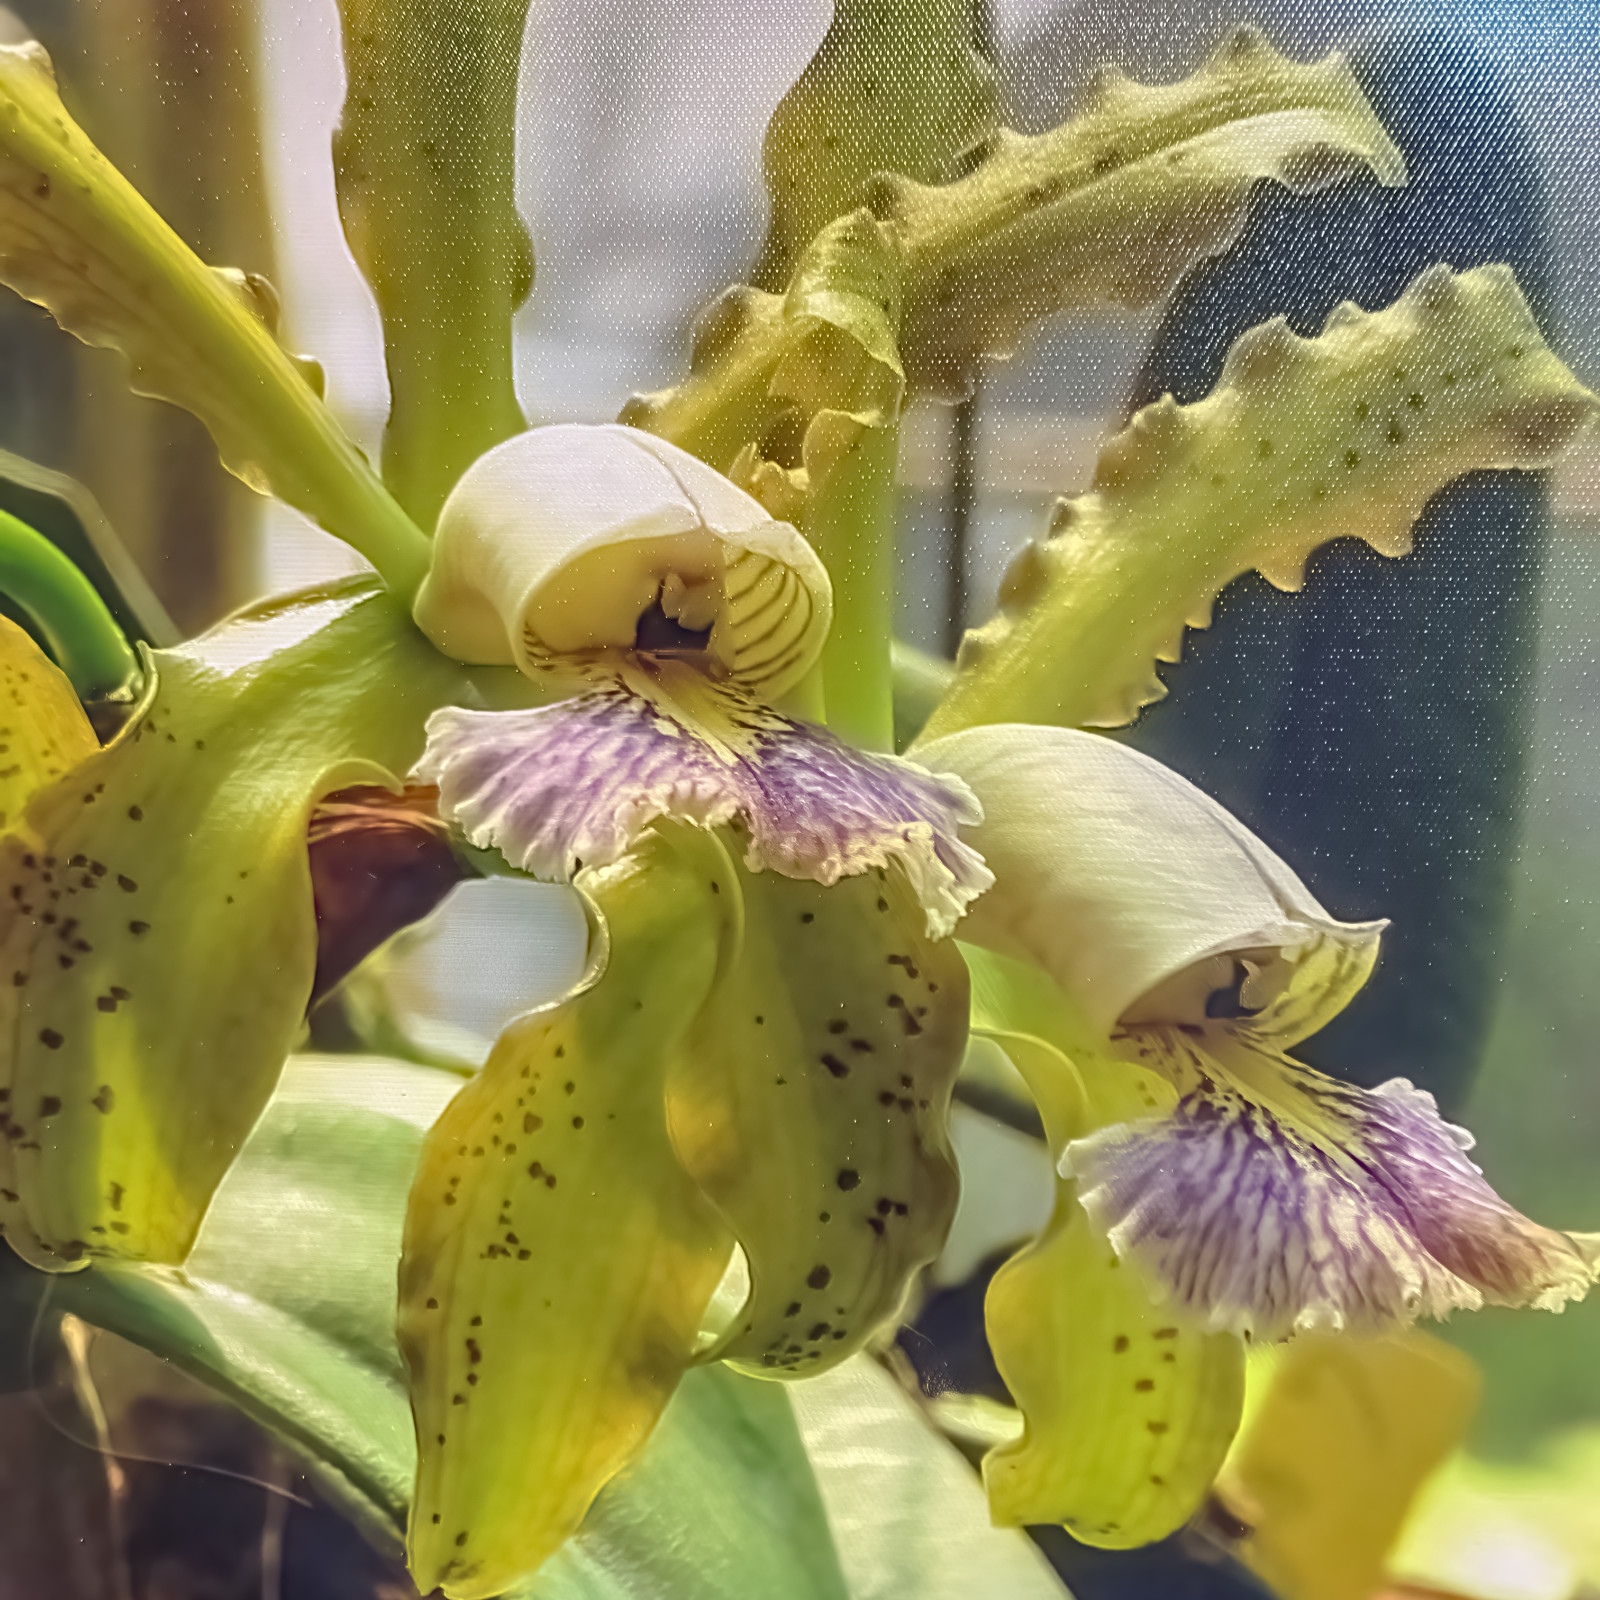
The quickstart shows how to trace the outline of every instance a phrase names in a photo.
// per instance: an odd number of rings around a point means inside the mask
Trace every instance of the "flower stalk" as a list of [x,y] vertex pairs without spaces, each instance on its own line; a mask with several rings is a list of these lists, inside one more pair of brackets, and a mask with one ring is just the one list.
[[91,583],[64,553],[37,531],[10,514],[0,510],[0,591],[15,601],[34,621],[55,659],[84,702],[132,696],[143,678],[138,658]]

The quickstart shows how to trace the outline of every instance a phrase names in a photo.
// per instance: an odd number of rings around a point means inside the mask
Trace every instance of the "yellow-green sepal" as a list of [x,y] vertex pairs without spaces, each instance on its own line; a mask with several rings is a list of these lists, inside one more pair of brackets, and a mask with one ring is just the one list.
[[838,1364],[895,1314],[917,1269],[938,1254],[954,1214],[959,1182],[945,1127],[949,1098],[967,1040],[967,972],[953,941],[926,938],[924,912],[899,873],[875,871],[829,885],[740,870],[731,889],[743,899],[743,940],[673,1084],[672,1128],[687,1165],[720,1208],[744,1248],[752,1284],[748,1300],[721,1341],[707,1353],[763,1376],[803,1376]]
[[958,163],[994,126],[997,93],[994,72],[975,47],[977,24],[971,0],[912,0],[911,4],[883,5],[880,0],[840,0],[817,52],[775,109],[763,145],[763,166],[771,202],[771,221],[754,281],[767,288],[781,287],[806,245],[829,222],[858,205],[863,184],[875,172],[892,171],[932,185],[953,178]]
[[1197,1332],[1152,1303],[1151,1286],[1090,1227],[1070,1182],[1058,1182],[1055,1212],[1044,1234],[1000,1269],[991,1282],[984,1309],[996,1364],[1026,1421],[1022,1439],[993,1450],[982,1464],[992,1515],[1000,1525],[1060,1524],[1081,1541],[1108,1548],[1132,1548],[1167,1536],[1194,1515],[1220,1468],[1240,1420],[1245,1350],[1237,1336]]
[[1404,181],[1404,165],[1341,55],[1311,65],[1290,61],[1248,28],[1225,42],[1192,76],[1176,84],[1146,87],[1108,69],[1096,76],[1075,119],[1036,138],[1001,129],[966,177],[934,188],[889,175],[875,182],[868,203],[903,239],[907,311],[902,344],[913,389],[955,395],[965,391],[979,356],[1010,354],[1026,326],[1064,308],[1110,303],[1137,306],[1155,303],[1198,260],[1226,249],[1244,223],[1253,186],[1265,178],[1305,193],[1367,168],[1386,186]]
[[725,939],[726,905],[711,888],[719,857],[689,830],[674,830],[588,882],[607,947],[592,949],[587,988],[511,1023],[481,1073],[461,1091],[427,1136],[409,1202],[400,1278],[400,1336],[408,1370],[420,1461],[408,1535],[410,1566],[419,1588],[466,1600],[499,1595],[540,1566],[575,1531],[598,1491],[639,1450],[692,1360],[703,1316],[731,1255],[732,1234],[680,1162],[667,1129],[666,1087],[716,979]]
[[[1044,1232],[996,1272],[986,1298],[986,1324],[997,1367],[1024,1418],[1023,1436],[990,1452],[982,1464],[992,1515],[1002,1525],[1059,1524],[1085,1543],[1119,1549],[1165,1537],[1193,1515],[1220,1469],[1238,1427],[1243,1403],[1244,1347],[1232,1334],[1203,1334],[1156,1304],[1152,1286],[1089,1222],[1070,1180],[1057,1179],[1055,1210]],[[963,947],[973,974],[973,1029],[1001,1043],[1025,1078],[1043,1116],[1052,1151],[1059,1157],[1066,1142],[1107,1124],[1161,1115],[1176,1101],[1172,1086],[1141,1066],[1109,1058],[1066,995],[1039,968],[974,947]]]
[[266,1102],[300,1026],[311,987],[317,943],[305,833],[311,809],[324,793],[353,781],[395,783],[417,757],[428,710],[470,692],[463,670],[433,651],[397,608],[365,582],[250,610],[192,645],[149,655],[150,685],[135,717],[111,746],[92,752],[34,797],[21,824],[0,842],[0,1082],[6,1087],[12,1176],[0,1194],[0,1224],[11,1243],[37,1265],[59,1269],[98,1255],[175,1263],[184,1259],[214,1190]]
[[1545,343],[1508,267],[1489,266],[1458,275],[1442,265],[1423,272],[1392,306],[1370,315],[1349,303],[1334,310],[1320,338],[1299,339],[1281,317],[1244,334],[1233,346],[1215,390],[1196,405],[1180,406],[1170,396],[1142,410],[1103,450],[1091,492],[1058,505],[1048,540],[1025,547],[1002,583],[1000,614],[965,640],[955,681],[923,731],[924,740],[980,723],[1017,721],[1075,726],[1120,726],[1165,692],[1153,663],[1179,659],[1185,626],[1205,627],[1214,598],[1231,579],[1254,568],[1281,589],[1298,589],[1309,553],[1331,538],[1353,534],[1389,557],[1408,552],[1413,524],[1431,495],[1468,470],[1553,464],[1600,406]]
[[298,507],[368,557],[392,586],[409,593],[428,561],[426,541],[385,490],[372,469],[323,404],[306,373],[279,345],[273,331],[278,305],[269,284],[256,275],[206,267],[66,114],[44,49],[32,43],[0,47],[0,281],[49,310],[59,324],[88,344],[119,350],[126,358],[135,392],[170,401],[194,413],[212,433],[225,465],[248,484]]
[[24,628],[0,616],[0,830],[16,826],[31,796],[94,753],[100,747],[81,704],[67,677],[46,657]]

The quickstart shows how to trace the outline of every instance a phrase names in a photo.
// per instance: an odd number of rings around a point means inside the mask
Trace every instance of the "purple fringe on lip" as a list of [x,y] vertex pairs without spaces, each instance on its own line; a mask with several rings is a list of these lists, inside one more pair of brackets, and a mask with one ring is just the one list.
[[1594,1275],[1590,1242],[1539,1226],[1505,1204],[1466,1155],[1472,1137],[1440,1119],[1432,1097],[1399,1078],[1370,1091],[1328,1079],[1271,1050],[1236,1037],[1212,1051],[1165,1028],[1130,1033],[1145,1060],[1177,1079],[1182,1098],[1168,1117],[1108,1127],[1069,1145],[1061,1167],[1080,1183],[1081,1203],[1119,1251],[1139,1262],[1172,1300],[1208,1326],[1276,1340],[1301,1327],[1327,1326],[1371,1333],[1487,1303],[1557,1308],[1585,1293]]
[[670,709],[621,682],[543,707],[510,713],[442,709],[428,720],[428,742],[415,776],[440,788],[440,810],[478,846],[495,846],[513,864],[544,879],[565,880],[581,868],[616,861],[653,821],[671,817],[710,827],[735,823],[748,832],[747,866],[826,883],[895,863],[904,869],[925,910],[931,935],[948,935],[969,902],[993,881],[981,857],[958,839],[957,825],[979,821],[981,810],[965,785],[897,758],[856,751],[819,727],[787,718],[718,686],[719,737],[710,740]]

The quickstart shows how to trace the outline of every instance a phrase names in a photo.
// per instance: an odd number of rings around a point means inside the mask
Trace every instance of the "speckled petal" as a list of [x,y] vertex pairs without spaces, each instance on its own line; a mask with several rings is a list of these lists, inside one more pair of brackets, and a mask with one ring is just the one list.
[[1138,1260],[1173,1302],[1209,1326],[1272,1339],[1318,1324],[1373,1333],[1485,1303],[1556,1309],[1587,1292],[1595,1265],[1588,1242],[1537,1225],[1505,1204],[1466,1155],[1472,1136],[1440,1119],[1432,1097],[1399,1078],[1370,1091],[1324,1077],[1241,1032],[1194,1036],[1154,1027],[1124,1039],[1179,1086],[1180,1101],[1169,1117],[1117,1124],[1069,1144],[1062,1161],[1063,1172],[1078,1179],[1083,1206],[1120,1253]]
[[894,864],[904,871],[925,911],[930,937],[944,937],[992,879],[980,856],[957,838],[957,826],[981,821],[981,811],[965,784],[898,758],[855,751],[818,726],[790,719],[685,665],[661,660],[648,669],[623,665],[592,678],[596,686],[569,700],[530,710],[479,713],[450,707],[429,718],[427,747],[416,776],[439,786],[441,814],[459,824],[475,845],[497,847],[515,866],[555,881],[623,857],[651,822],[667,816],[709,827],[735,823],[747,834],[746,866],[827,884]]
[[970,1008],[966,967],[954,942],[926,938],[922,910],[900,872],[870,872],[829,888],[772,874],[735,872],[731,866],[717,896],[742,902],[742,930],[713,999],[699,1019],[671,1089],[671,1127],[681,1158],[724,1215],[744,1249],[752,1284],[749,1300],[712,1354],[766,1376],[809,1376],[846,1359],[897,1313],[917,1272],[942,1250],[956,1207],[959,1180],[947,1132],[949,1098],[965,1052]]

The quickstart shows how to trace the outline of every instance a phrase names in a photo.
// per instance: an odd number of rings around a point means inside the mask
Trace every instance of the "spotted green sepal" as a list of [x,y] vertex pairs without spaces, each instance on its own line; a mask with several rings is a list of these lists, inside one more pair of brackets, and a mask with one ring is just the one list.
[[1228,248],[1246,218],[1252,187],[1265,178],[1306,193],[1366,168],[1390,186],[1404,181],[1404,165],[1340,55],[1309,65],[1289,61],[1253,32],[1243,29],[1181,83],[1157,87],[1138,85],[1112,70],[1101,73],[1075,120],[1036,138],[1001,129],[967,177],[936,187],[886,175],[871,187],[867,203],[901,235],[905,253],[906,316],[902,344],[913,389],[951,396],[965,392],[979,356],[1010,354],[1023,330],[1052,312],[1095,304],[1149,305],[1160,299],[1195,261]]
[[972,0],[841,0],[817,52],[776,108],[764,140],[763,165],[772,207],[769,231],[753,281],[771,289],[784,284],[795,261],[822,226],[857,206],[864,181],[879,170],[900,173],[929,185],[953,178],[961,158],[993,129],[997,96],[994,73],[974,47],[975,23]]
[[927,738],[979,723],[1017,722],[1118,726],[1165,693],[1152,664],[1179,658],[1185,626],[1205,627],[1215,595],[1234,577],[1255,568],[1281,589],[1298,588],[1311,550],[1336,536],[1357,535],[1389,557],[1409,551],[1412,525],[1432,495],[1461,474],[1480,468],[1544,466],[1558,458],[1600,405],[1546,346],[1508,267],[1490,265],[1459,275],[1440,265],[1423,272],[1391,307],[1371,315],[1348,303],[1334,311],[1319,339],[1301,339],[1279,317],[1235,342],[1214,392],[1195,405],[1179,406],[1170,396],[1143,410],[1103,450],[1092,490],[1058,505],[1048,541],[1026,547],[1005,577],[999,615],[965,640],[955,681],[924,731]]
[[[999,1269],[986,1298],[986,1325],[997,1365],[1026,1422],[1022,1438],[991,1451],[982,1464],[992,1515],[1000,1525],[1060,1524],[1083,1542],[1110,1548],[1135,1547],[1166,1536],[1192,1517],[1221,1466],[1240,1422],[1245,1348],[1232,1334],[1203,1334],[1156,1305],[1152,1285],[1091,1226],[1071,1182],[1057,1179],[1055,1209],[1044,1233]],[[1091,1031],[1055,984],[1036,967],[972,947],[963,947],[973,974],[973,1029],[1002,1043],[1023,1075],[1042,1115],[1053,1153],[1097,1127],[1160,1115],[1177,1099],[1171,1087],[1151,1071],[1095,1054]]]
[[57,1270],[97,1255],[176,1263],[185,1257],[212,1194],[271,1092],[310,995],[317,942],[305,835],[311,808],[324,793],[352,782],[396,783],[419,753],[426,713],[464,691],[462,671],[428,647],[399,610],[365,583],[255,608],[187,647],[151,653],[148,695],[125,732],[36,795],[21,826],[0,842],[0,1066],[8,1099],[0,1223],[12,1245],[38,1265]]
[[451,486],[478,455],[525,427],[513,384],[511,322],[533,285],[533,254],[514,200],[514,141],[518,71],[529,0],[481,0],[469,5],[426,0],[339,0],[349,88],[333,147],[339,206],[345,233],[381,310],[392,404],[383,449],[383,475],[407,511],[430,529]]
[[63,673],[42,652],[27,632],[11,621],[0,616],[0,830],[16,827],[27,803],[35,793],[90,756],[99,746],[78,697]]
[[281,497],[357,548],[398,588],[413,588],[427,563],[426,541],[383,488],[373,471],[324,406],[301,366],[280,348],[273,331],[278,307],[271,287],[257,275],[206,267],[70,119],[62,105],[48,58],[39,44],[0,47],[0,282],[48,309],[60,325],[87,343],[122,351],[136,392],[170,401],[194,413],[212,433],[225,465],[253,488]]
[[680,1163],[667,1130],[666,1082],[715,983],[728,906],[709,886],[723,859],[708,839],[678,830],[588,881],[608,950],[592,951],[590,986],[514,1021],[498,1040],[482,1072],[456,1097],[425,1141],[408,1208],[400,1280],[400,1337],[408,1368],[420,1460],[408,1534],[409,1562],[419,1589],[465,1600],[496,1596],[537,1569],[575,1530],[599,1490],[640,1449],[692,1359],[701,1319],[729,1260],[733,1237]]
[[[620,419],[671,440],[747,486],[778,516],[792,515],[781,496],[782,474],[798,467],[817,474],[842,454],[860,428],[882,425],[897,416],[904,382],[895,336],[900,312],[899,249],[892,232],[859,210],[824,227],[798,261],[783,295],[741,286],[730,289],[710,307],[697,329],[689,377],[672,389],[632,399]],[[791,480],[790,494],[802,500],[808,479]],[[824,429],[810,437],[820,417]],[[774,464],[757,477],[761,463]]]
[[1043,1236],[1002,1267],[990,1284],[984,1311],[997,1366],[1026,1420],[1022,1439],[992,1451],[982,1464],[992,1516],[1001,1526],[1059,1523],[1082,1542],[1109,1548],[1132,1548],[1165,1537],[1195,1515],[1226,1454],[1240,1420],[1245,1347],[1234,1335],[1200,1333],[1152,1304],[1150,1285],[1091,1228],[1070,1183],[1058,1182],[1055,1212]]
[[939,1253],[953,1216],[959,1183],[945,1128],[949,1098],[967,1043],[968,990],[965,966],[952,940],[929,940],[918,901],[901,874],[892,868],[842,880],[831,886],[742,870],[720,890],[743,895],[742,943],[673,1084],[672,1129],[686,1163],[724,1213],[745,1251],[752,1282],[751,1296],[722,1342],[708,1352],[763,1376],[803,1376],[828,1368],[853,1353],[898,1310],[915,1271]]

